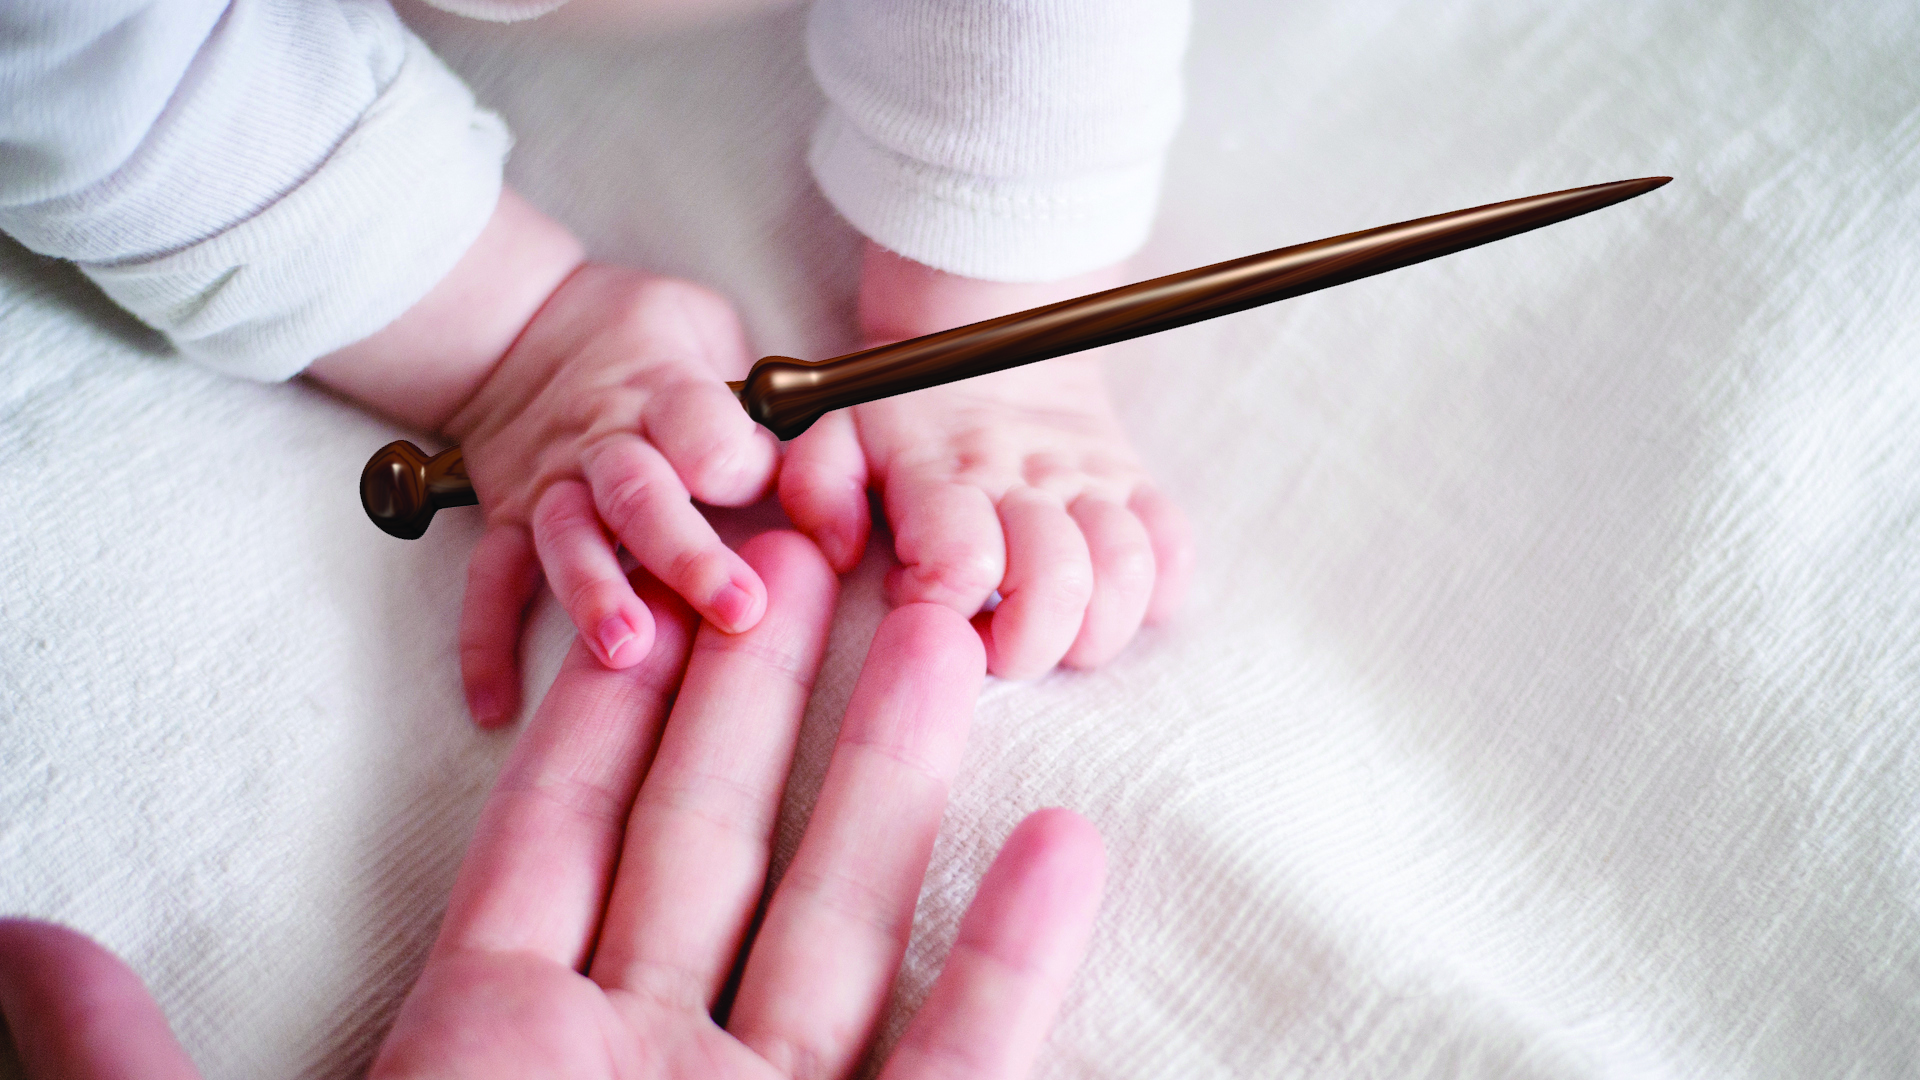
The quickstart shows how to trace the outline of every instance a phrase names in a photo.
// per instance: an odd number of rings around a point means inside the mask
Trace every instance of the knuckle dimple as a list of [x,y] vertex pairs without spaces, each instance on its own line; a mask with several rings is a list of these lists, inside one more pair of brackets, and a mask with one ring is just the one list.
[[1047,581],[1044,591],[1053,606],[1063,610],[1076,611],[1084,609],[1090,600],[1093,592],[1093,580],[1091,570],[1075,567],[1055,572]]
[[596,626],[603,615],[618,605],[608,602],[602,583],[594,578],[588,577],[572,585],[561,600],[561,607],[573,616],[576,625],[584,628]]
[[1085,484],[1085,473],[1073,463],[1052,455],[1035,455],[1024,464],[1022,479],[1024,483],[1037,490],[1058,493],[1066,492]]
[[736,446],[723,442],[703,446],[686,455],[684,466],[679,471],[692,490],[709,493],[717,493],[730,485],[742,471],[741,456]]
[[758,1048],[766,1060],[776,1065],[780,1074],[795,1077],[814,1077],[830,1075],[826,1064],[829,1058],[822,1048],[795,1035],[786,1035],[773,1040]]
[[726,576],[725,559],[717,553],[700,546],[693,546],[677,552],[668,564],[667,573],[670,580],[687,587],[703,581]]
[[610,484],[597,494],[595,502],[602,519],[618,533],[627,531],[643,520],[659,496],[656,486],[645,475],[635,475]]
[[580,512],[575,500],[552,493],[538,501],[532,514],[531,523],[536,536],[553,537],[563,532],[580,520]]
[[1008,474],[1010,478],[1019,472],[1019,446],[1015,438],[997,424],[965,429],[952,439],[946,465],[956,479],[968,482],[984,477]]
[[988,593],[1001,583],[998,562],[991,553],[980,548],[969,546],[965,547],[948,547],[936,552],[919,567],[921,579],[934,587],[961,594]]
[[504,650],[492,641],[462,641],[459,650],[460,668],[471,678],[493,677],[497,674],[503,674],[501,661]]

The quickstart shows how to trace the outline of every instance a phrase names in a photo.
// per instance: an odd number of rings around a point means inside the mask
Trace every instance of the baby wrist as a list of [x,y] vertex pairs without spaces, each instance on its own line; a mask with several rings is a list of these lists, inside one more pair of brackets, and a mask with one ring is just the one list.
[[917,336],[1050,304],[1119,286],[1126,281],[1125,263],[1117,262],[1089,272],[1045,282],[1013,283],[972,278],[937,270],[869,241],[865,248],[857,310],[863,341],[893,341]]
[[570,231],[506,188],[480,236],[438,284],[396,320],[367,338],[321,358],[306,370],[311,377],[383,413],[422,430],[455,432],[484,382],[549,298],[585,260],[584,247]]

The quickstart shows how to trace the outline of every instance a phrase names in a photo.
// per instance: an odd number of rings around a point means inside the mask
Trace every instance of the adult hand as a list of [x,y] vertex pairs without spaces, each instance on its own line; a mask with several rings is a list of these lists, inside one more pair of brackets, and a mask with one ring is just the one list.
[[[981,644],[964,619],[946,608],[918,604],[893,611],[874,639],[801,846],[752,934],[786,775],[833,606],[835,578],[813,545],[793,534],[767,534],[741,551],[768,586],[767,616],[737,637],[694,626],[690,611],[657,583],[641,586],[659,627],[652,653],[636,667],[611,672],[578,644],[500,776],[463,864],[439,938],[372,1071],[375,1078],[533,1076],[843,1077],[857,1069],[887,1000],[985,665]],[[1090,930],[1104,871],[1098,834],[1079,816],[1051,809],[1020,823],[985,876],[944,969],[882,1076],[1021,1077],[1041,1045]],[[133,1074],[73,1069],[65,1056],[36,1056],[35,1046],[83,1054],[116,1041],[40,1037],[46,1025],[87,1025],[85,1010],[31,1006],[15,1018],[15,995],[0,997],[32,1076]],[[167,1038],[150,1000],[143,1023],[108,1011],[132,1039]],[[737,968],[738,985],[724,1028],[710,1014]]]

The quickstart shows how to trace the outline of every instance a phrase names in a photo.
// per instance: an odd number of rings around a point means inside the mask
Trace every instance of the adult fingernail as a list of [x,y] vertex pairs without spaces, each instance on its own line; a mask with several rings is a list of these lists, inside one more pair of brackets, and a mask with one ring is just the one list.
[[635,633],[624,617],[616,614],[608,617],[599,626],[596,636],[603,650],[603,654],[609,663],[618,663],[620,650],[635,638]]
[[746,591],[730,581],[714,593],[711,599],[711,604],[722,628],[730,633],[737,633],[746,628],[745,624],[752,607],[751,597]]

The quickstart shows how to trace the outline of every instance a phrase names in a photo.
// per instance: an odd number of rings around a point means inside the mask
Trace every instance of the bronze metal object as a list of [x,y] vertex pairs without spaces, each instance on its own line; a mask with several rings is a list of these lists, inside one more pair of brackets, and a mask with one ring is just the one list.
[[[1502,202],[1328,238],[1198,268],[815,363],[771,355],[756,362],[745,380],[729,384],[753,419],[786,441],[802,433],[826,412],[1151,334],[1316,291],[1509,237],[1633,198],[1668,183],[1671,177],[1651,177],[1589,186]],[[383,448],[363,471],[361,493],[368,515],[386,532],[409,539],[421,536],[436,509],[477,503],[457,447],[430,458],[403,440]]]
[[390,443],[377,452],[364,467],[360,485],[363,507],[376,525],[389,534],[402,539],[416,539],[423,535],[437,509],[478,504],[459,446],[430,457],[409,441],[401,440]]

